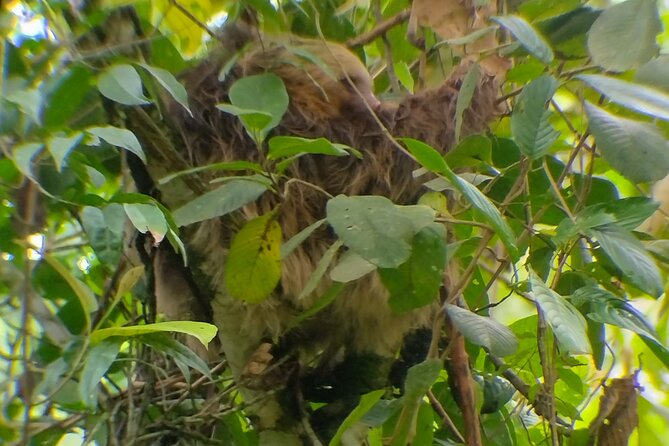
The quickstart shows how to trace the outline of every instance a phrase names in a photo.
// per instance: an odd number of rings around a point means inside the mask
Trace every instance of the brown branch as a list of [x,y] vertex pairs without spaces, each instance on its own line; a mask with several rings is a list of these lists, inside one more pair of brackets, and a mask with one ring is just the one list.
[[350,39],[344,44],[348,47],[351,48],[367,44],[385,33],[392,28],[402,23],[408,19],[410,15],[410,10],[407,9],[380,23],[373,29],[352,39]]
[[458,441],[465,444],[465,439],[459,431],[442,405],[437,398],[436,398],[431,390],[428,389],[427,396],[433,409],[441,417],[442,421],[449,429],[455,436]]

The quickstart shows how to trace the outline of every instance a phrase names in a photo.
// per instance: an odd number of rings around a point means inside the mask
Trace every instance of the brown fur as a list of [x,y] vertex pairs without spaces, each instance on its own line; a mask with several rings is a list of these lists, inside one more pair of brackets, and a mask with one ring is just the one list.
[[[290,168],[290,176],[318,186],[333,195],[384,195],[397,204],[414,204],[423,187],[411,174],[418,166],[391,143],[370,111],[374,107],[379,120],[395,138],[406,136],[422,140],[445,154],[453,145],[455,105],[463,73],[457,73],[438,89],[409,96],[398,104],[376,104],[364,66],[354,55],[339,45],[308,41],[302,45],[313,49],[333,71],[328,73],[292,53],[285,44],[272,44],[254,50],[241,60],[222,84],[217,78],[223,62],[212,57],[184,76],[194,116],[190,117],[174,106],[172,113],[188,153],[183,155],[194,165],[233,160],[258,160],[258,153],[237,119],[216,109],[216,103],[228,102],[227,91],[233,81],[244,75],[271,71],[283,79],[290,97],[289,111],[271,135],[292,135],[311,138],[324,137],[333,142],[347,144],[363,152],[363,160],[352,157],[303,156]],[[326,230],[319,230],[283,262],[281,284],[270,298],[258,305],[248,305],[226,296],[223,275],[226,251],[232,236],[246,220],[275,208],[281,199],[267,192],[254,206],[247,206],[242,214],[201,223],[186,232],[185,237],[195,259],[193,265],[207,280],[211,289],[219,291],[212,304],[216,320],[234,315],[249,337],[248,348],[236,358],[228,358],[234,370],[241,370],[263,336],[280,336],[293,316],[311,305],[315,297],[330,285],[324,280],[312,297],[301,301],[297,298],[320,258],[334,239]],[[387,306],[387,293],[376,274],[370,274],[346,289],[328,309],[304,326],[320,341],[319,349],[335,351],[344,346],[354,351],[367,351],[386,356],[394,355],[405,333],[412,328],[426,323],[431,310],[425,309],[398,316]],[[293,182],[282,201],[280,220],[285,240],[324,216],[327,197],[313,188]],[[464,120],[463,134],[483,132],[495,112],[496,85],[493,79],[486,77],[480,81]]]

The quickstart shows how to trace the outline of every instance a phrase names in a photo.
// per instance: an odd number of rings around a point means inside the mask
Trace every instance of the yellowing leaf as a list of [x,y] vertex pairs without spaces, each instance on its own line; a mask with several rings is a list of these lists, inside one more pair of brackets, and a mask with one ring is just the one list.
[[269,296],[279,282],[281,275],[281,256],[280,252],[282,233],[281,228],[277,222],[274,213],[268,213],[247,223],[235,237],[231,246],[225,269],[227,287],[232,297],[251,303],[259,303]]

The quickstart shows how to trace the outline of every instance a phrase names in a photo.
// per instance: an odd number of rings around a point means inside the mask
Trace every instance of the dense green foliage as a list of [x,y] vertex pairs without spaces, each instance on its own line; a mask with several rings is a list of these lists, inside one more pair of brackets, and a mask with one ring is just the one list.
[[[405,138],[396,145],[434,176],[418,206],[399,206],[383,197],[332,197],[322,219],[287,241],[271,212],[248,222],[232,242],[226,270],[230,295],[254,303],[265,300],[281,277],[281,259],[323,224],[338,236],[302,292],[308,296],[327,273],[336,283],[292,323],[296,326],[334,301],[344,284],[377,269],[397,313],[423,306],[436,299],[448,261],[459,271],[450,291],[463,299],[463,305],[445,305],[444,313],[465,339],[475,384],[483,445],[586,444],[608,414],[600,411],[599,396],[610,379],[634,376],[641,394],[616,397],[640,419],[633,441],[663,443],[669,434],[668,315],[669,234],[666,217],[651,197],[651,186],[669,174],[669,52],[669,35],[663,29],[669,14],[652,0],[629,0],[595,9],[576,0],[510,0],[489,23],[502,43],[483,52],[497,52],[512,63],[501,85],[500,113],[489,133],[460,138],[459,127],[479,75],[479,64],[469,68],[459,93],[455,124],[456,144],[445,157],[421,141]],[[186,256],[178,236],[181,226],[229,214],[272,190],[296,157],[307,155],[365,157],[357,149],[321,139],[269,136],[287,110],[289,98],[280,79],[271,73],[238,80],[220,111],[237,116],[262,152],[262,164],[242,160],[205,167],[226,179],[221,186],[172,211],[150,196],[130,191],[124,152],[146,159],[141,143],[117,115],[126,107],[150,107],[166,95],[188,110],[188,96],[177,75],[217,45],[203,28],[227,11],[234,17],[242,3],[255,9],[265,32],[288,32],[348,42],[411,7],[405,0],[343,1],[316,0],[201,2],[140,1],[133,4],[145,37],[117,46],[90,46],[86,41],[117,6],[114,1],[73,12],[67,2],[12,2],[1,11],[0,150],[0,442],[37,445],[68,444],[147,444],[180,433],[183,443],[255,445],[258,440],[224,361],[207,363],[170,334],[187,333],[206,345],[215,335],[216,327],[196,321],[165,321],[154,314],[150,297],[151,278],[142,267],[129,268],[124,253],[124,234],[133,226]],[[402,394],[395,388],[366,393],[330,441],[337,445],[346,429],[361,421],[371,427],[367,444],[458,444],[467,428],[438,354],[409,369]],[[353,49],[368,62],[379,98],[388,100],[440,82],[462,58],[462,49],[487,33],[484,27],[449,42],[424,29],[425,51],[408,42],[406,20],[397,20],[397,26]],[[164,183],[205,169],[200,167],[161,178]],[[657,197],[669,211],[669,194],[659,182]],[[22,6],[36,17],[29,23],[15,14]],[[198,427],[216,425],[214,434]]]

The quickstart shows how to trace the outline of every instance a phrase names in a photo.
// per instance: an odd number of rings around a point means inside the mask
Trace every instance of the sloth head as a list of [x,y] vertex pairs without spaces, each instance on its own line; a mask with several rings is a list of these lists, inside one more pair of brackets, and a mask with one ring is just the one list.
[[285,84],[292,103],[298,109],[310,115],[311,119],[329,119],[351,113],[355,114],[369,109],[377,109],[380,103],[373,92],[373,82],[364,64],[352,53],[341,45],[314,39],[299,39],[293,38],[283,42],[271,43],[263,48],[258,48],[247,55],[241,63],[245,74],[254,74],[265,71],[270,71],[281,77]]

